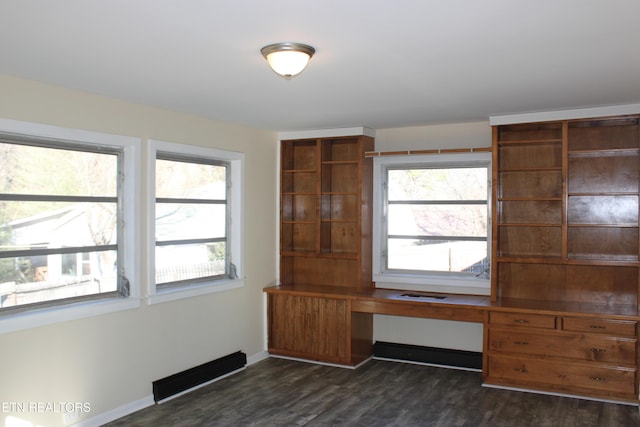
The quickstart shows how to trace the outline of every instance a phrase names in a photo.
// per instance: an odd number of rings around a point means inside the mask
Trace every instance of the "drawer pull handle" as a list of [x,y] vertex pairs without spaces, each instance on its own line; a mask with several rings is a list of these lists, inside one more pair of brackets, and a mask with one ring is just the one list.
[[606,378],[602,377],[594,376],[590,376],[589,379],[593,381],[602,382],[606,381]]
[[519,345],[528,345],[529,343],[525,341],[515,341],[514,344]]
[[528,323],[528,320],[524,319],[515,319],[514,321],[515,323],[524,324]]
[[528,372],[526,368],[514,368],[514,371],[522,373],[528,373]]
[[606,326],[598,325],[590,325],[590,328],[593,329],[599,329],[601,330],[606,329]]
[[596,353],[602,353],[606,352],[606,349],[597,348],[593,348],[590,350]]

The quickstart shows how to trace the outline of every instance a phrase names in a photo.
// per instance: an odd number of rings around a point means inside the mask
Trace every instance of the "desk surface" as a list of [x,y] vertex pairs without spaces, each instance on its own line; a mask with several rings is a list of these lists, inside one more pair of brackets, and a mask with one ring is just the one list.
[[488,296],[441,293],[377,288],[367,289],[350,289],[334,286],[304,285],[282,285],[264,288],[265,292],[274,294],[281,293],[292,295],[332,298],[351,300],[351,311],[369,313],[431,318],[477,322],[483,322],[487,311],[511,311],[571,315],[575,314],[598,317],[604,315],[611,318],[615,318],[640,320],[640,314],[636,305],[612,305],[577,302],[556,302],[515,299],[501,299],[494,301]]
[[289,295],[312,296],[324,298],[334,298],[351,300],[351,312],[393,315],[484,323],[485,313],[491,304],[489,296],[477,296],[385,289],[360,289],[354,290],[328,286],[301,285],[289,286],[266,287],[265,292],[270,293],[285,293]]

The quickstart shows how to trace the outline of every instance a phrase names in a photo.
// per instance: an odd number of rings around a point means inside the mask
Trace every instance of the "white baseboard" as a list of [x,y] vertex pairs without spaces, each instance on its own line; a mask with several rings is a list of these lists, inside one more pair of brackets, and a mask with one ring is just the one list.
[[638,403],[621,400],[617,400],[614,398],[608,399],[578,395],[556,392],[545,391],[525,388],[506,386],[483,383],[482,387],[490,388],[507,390],[511,391],[522,392],[546,395],[552,396],[573,398],[606,403],[610,403],[633,406],[638,406]]
[[482,373],[482,369],[461,367],[457,366],[430,363],[414,361],[410,360],[399,359],[389,358],[374,356],[373,359],[378,360],[401,363],[420,365],[433,367],[451,369]]
[[358,364],[354,366],[348,365],[344,365],[326,362],[324,362],[308,359],[270,354],[269,357],[276,358],[296,361],[313,364],[328,366],[341,368],[348,369],[354,369],[354,370],[363,365],[372,359],[372,356],[366,359]]
[[141,399],[129,403],[113,409],[85,420],[83,420],[73,425],[72,427],[98,427],[148,407],[155,404],[153,396],[152,394]]
[[264,351],[263,351],[247,357],[247,365],[249,366],[259,362],[266,359],[270,357],[271,356],[266,350]]

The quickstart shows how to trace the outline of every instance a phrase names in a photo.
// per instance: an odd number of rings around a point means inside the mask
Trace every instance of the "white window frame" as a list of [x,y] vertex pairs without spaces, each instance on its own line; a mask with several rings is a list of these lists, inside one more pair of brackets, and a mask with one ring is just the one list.
[[124,257],[120,260],[126,277],[129,281],[130,291],[128,297],[101,298],[97,299],[6,313],[0,316],[0,333],[4,333],[125,310],[137,308],[141,305],[140,298],[140,277],[139,273],[140,259],[139,217],[136,213],[136,204],[139,199],[139,174],[141,162],[141,140],[137,138],[33,123],[7,119],[0,119],[0,132],[27,137],[32,137],[63,141],[67,144],[76,142],[83,145],[110,146],[123,150],[123,176],[121,218],[124,222],[123,239],[117,243],[122,246]]
[[405,156],[382,156],[374,158],[373,181],[373,257],[372,261],[373,279],[377,288],[382,288],[481,295],[490,295],[490,280],[486,277],[462,277],[461,275],[431,272],[400,272],[386,269],[384,233],[384,213],[386,209],[383,190],[384,175],[388,167],[408,166],[433,166],[438,167],[474,165],[480,164],[488,167],[488,233],[487,238],[488,254],[489,258],[491,254],[490,244],[491,240],[491,152],[472,152],[468,153],[415,155]]
[[[242,200],[244,192],[243,186],[244,166],[244,154],[237,152],[157,140],[148,140],[148,189],[148,248],[148,276],[149,280],[148,297],[149,305],[239,288],[244,286],[243,253],[243,225],[244,221]],[[231,259],[236,268],[236,278],[224,278],[179,286],[155,286],[155,183],[156,179],[155,166],[157,152],[166,153],[172,153],[228,162],[230,166],[230,189],[228,202],[230,213],[230,224],[227,237]]]

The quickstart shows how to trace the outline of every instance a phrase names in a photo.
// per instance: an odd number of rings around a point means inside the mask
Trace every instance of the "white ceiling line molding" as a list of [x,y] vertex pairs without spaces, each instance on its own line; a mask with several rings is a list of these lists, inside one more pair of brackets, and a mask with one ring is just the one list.
[[347,128],[341,128],[329,129],[313,130],[293,131],[277,132],[278,140],[307,139],[310,138],[324,138],[348,136],[358,136],[362,135],[371,137],[375,137],[375,130],[365,127],[351,127]]
[[625,105],[619,105],[577,109],[525,113],[519,114],[503,115],[489,116],[489,122],[491,126],[521,123],[528,123],[586,118],[623,115],[640,113],[640,104],[627,104]]

